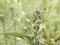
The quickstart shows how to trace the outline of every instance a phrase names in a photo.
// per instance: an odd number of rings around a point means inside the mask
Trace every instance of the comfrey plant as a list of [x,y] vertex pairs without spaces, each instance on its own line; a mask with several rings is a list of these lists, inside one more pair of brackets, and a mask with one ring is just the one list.
[[[34,15],[33,13],[35,20],[34,18],[32,22],[34,23],[31,23],[35,26],[33,26],[34,30],[34,36],[32,38],[34,39],[32,39],[35,45],[40,45],[39,39],[39,35],[40,31],[44,28],[41,26],[40,27],[41,23],[43,23],[44,20],[40,13],[41,13],[39,9],[38,11],[37,7],[34,12]],[[43,9],[46,10],[46,9],[47,8]]]

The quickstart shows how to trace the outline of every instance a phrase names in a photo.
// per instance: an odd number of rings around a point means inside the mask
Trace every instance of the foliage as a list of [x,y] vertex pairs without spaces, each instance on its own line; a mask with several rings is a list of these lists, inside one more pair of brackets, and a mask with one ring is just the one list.
[[[59,3],[60,5],[60,0],[0,0],[0,37],[1,35],[0,40],[0,45],[60,45],[60,42],[59,44],[60,40],[60,7]],[[20,38],[17,38],[18,37]]]

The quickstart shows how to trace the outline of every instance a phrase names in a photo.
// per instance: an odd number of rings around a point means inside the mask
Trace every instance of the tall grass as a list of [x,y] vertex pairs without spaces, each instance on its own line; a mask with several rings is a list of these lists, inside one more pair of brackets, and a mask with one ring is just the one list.
[[[0,0],[0,33],[4,33],[2,34],[1,35],[0,41],[1,39],[0,44],[1,45],[38,45],[36,44],[41,45],[60,45],[59,41],[60,43],[60,7],[59,3],[60,5],[60,0]],[[40,12],[35,12],[36,10],[37,7],[37,11],[38,11]],[[3,35],[4,34],[6,35]]]

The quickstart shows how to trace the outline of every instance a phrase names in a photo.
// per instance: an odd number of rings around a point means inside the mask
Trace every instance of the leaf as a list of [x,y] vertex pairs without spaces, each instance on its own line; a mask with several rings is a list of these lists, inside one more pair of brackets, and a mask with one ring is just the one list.
[[34,15],[35,20],[37,20],[38,16],[37,18],[37,15]]
[[60,33],[59,33],[55,36],[54,40],[56,41],[60,39]]
[[34,44],[31,40],[31,37],[28,36],[17,32],[11,32],[9,33],[3,33],[1,34],[12,36],[18,37],[23,39],[26,38],[29,42],[31,45],[35,45]]
[[53,43],[49,41],[45,42],[48,44],[46,45],[53,45]]
[[37,32],[39,29],[39,25],[35,25],[34,28]]
[[24,35],[20,33],[15,32],[11,32],[9,33],[3,33],[1,34],[8,35],[18,37],[24,39],[24,37],[27,38],[31,38],[28,36]]

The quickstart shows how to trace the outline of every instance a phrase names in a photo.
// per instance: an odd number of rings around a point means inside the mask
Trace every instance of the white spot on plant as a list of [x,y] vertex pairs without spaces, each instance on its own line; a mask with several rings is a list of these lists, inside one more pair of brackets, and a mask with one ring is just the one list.
[[39,31],[40,31],[44,28],[42,24],[40,24],[40,28]]
[[33,25],[35,24],[31,23],[32,26],[35,26]]

